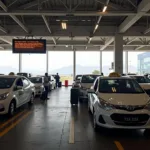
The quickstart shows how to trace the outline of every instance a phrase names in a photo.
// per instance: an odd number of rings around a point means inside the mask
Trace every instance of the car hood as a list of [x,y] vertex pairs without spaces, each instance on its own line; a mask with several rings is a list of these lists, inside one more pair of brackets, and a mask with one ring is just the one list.
[[81,83],[81,85],[83,88],[90,89],[93,84],[94,83]]
[[2,94],[10,92],[10,88],[8,89],[0,89],[0,94]]
[[139,83],[142,88],[145,89],[150,89],[150,83]]
[[107,94],[102,93],[98,94],[98,96],[99,97],[111,104],[118,105],[143,105],[147,104],[149,100],[149,96],[145,93],[139,94],[117,94],[119,93],[115,94]]

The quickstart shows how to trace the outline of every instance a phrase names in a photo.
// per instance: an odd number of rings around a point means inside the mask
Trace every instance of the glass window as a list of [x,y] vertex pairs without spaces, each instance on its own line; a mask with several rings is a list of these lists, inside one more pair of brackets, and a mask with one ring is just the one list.
[[29,78],[32,83],[42,83],[42,78],[38,77],[31,77],[33,78]]
[[143,76],[134,76],[135,80],[139,83],[150,83],[150,79]]
[[108,51],[110,52],[103,51],[102,54],[102,72],[104,73],[104,77],[105,76],[109,75],[110,72],[113,72],[114,68],[113,69],[114,59],[114,52],[112,51]]
[[0,89],[4,89],[11,88],[11,87],[13,84],[16,78],[10,78],[0,77]]
[[22,54],[22,72],[32,73],[30,74],[33,76],[40,75],[44,75],[46,71],[46,54]]
[[86,75],[82,76],[81,82],[84,83],[94,83],[95,79],[99,76],[97,75]]
[[76,54],[76,72],[77,76],[79,74],[100,74],[100,52],[95,52],[87,51],[89,52],[81,51],[77,51]]
[[60,77],[60,80],[62,83],[63,86],[65,82],[65,80],[67,80],[70,82],[67,84],[72,85],[73,81],[73,52],[69,51],[69,52],[65,51],[61,51],[53,52],[55,51],[50,51],[48,52],[49,62],[48,61],[49,69],[49,74],[54,75],[56,75],[56,73],[59,73]]
[[17,78],[16,85],[19,86],[23,86],[23,83],[21,78],[19,78],[18,80]]
[[9,74],[10,72],[14,72],[16,74],[18,71],[19,73],[19,54],[13,54],[12,51],[0,51],[0,74]]
[[99,88],[99,92],[104,93],[133,93],[131,94],[138,93],[144,93],[144,92],[137,82],[135,80],[129,79],[101,79],[100,82]]

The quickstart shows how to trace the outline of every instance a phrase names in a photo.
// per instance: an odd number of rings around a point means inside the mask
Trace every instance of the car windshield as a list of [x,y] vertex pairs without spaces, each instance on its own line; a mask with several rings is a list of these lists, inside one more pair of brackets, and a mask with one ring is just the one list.
[[147,78],[143,76],[134,76],[135,80],[139,83],[150,83],[150,79]]
[[129,93],[133,94],[136,93],[136,94],[140,93],[144,93],[143,89],[140,86],[135,80],[131,79],[101,79],[100,81],[99,88],[99,92],[104,93],[124,93],[129,94]]
[[42,78],[36,77],[32,78],[29,78],[32,83],[42,83]]
[[86,75],[82,76],[82,81],[80,82],[85,83],[94,83],[95,79],[100,75]]
[[11,88],[11,87],[13,84],[16,78],[10,78],[0,77],[0,89],[4,89]]
[[76,78],[76,80],[80,80],[82,76],[83,75],[77,75]]

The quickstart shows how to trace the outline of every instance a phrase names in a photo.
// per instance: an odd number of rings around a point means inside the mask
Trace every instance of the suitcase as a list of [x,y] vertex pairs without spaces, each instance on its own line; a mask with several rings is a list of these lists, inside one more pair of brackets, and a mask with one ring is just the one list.
[[79,91],[80,90],[76,88],[72,88],[70,91],[70,101],[71,105],[75,104],[76,106],[78,103]]
[[59,82],[58,85],[58,87],[62,87],[62,82]]
[[46,91],[45,91],[41,94],[40,99],[43,100],[47,100],[47,98]]

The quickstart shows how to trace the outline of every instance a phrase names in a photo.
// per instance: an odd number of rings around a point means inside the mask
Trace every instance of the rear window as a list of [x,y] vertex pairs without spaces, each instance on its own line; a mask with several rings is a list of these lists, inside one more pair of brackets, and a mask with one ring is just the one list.
[[7,78],[3,77],[5,78],[1,77],[0,80],[0,89],[4,89],[11,88],[11,87],[13,84],[16,78]]
[[82,78],[81,82],[84,83],[94,83],[94,82],[98,76],[99,75],[85,75],[87,76],[82,76]]
[[42,83],[42,78],[37,77],[35,78],[29,78],[32,83]]
[[77,75],[76,78],[76,80],[80,80],[82,76],[83,75]]

